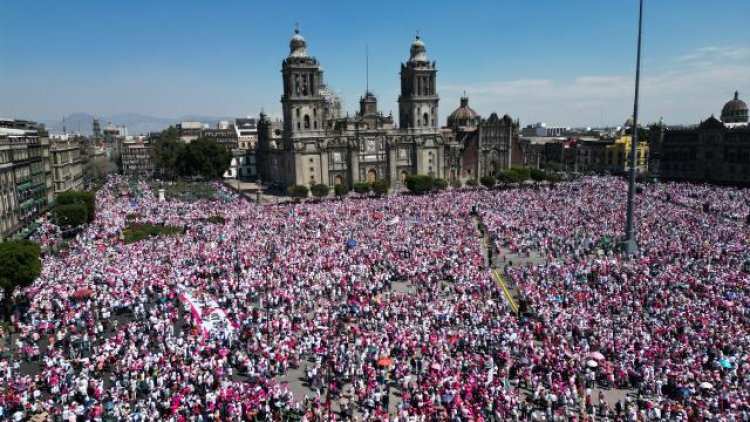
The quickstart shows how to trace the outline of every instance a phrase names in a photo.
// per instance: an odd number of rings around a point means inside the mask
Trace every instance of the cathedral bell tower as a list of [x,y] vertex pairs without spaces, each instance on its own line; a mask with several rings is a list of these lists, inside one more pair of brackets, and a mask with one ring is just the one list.
[[410,59],[405,63],[401,63],[401,93],[398,100],[399,104],[399,120],[401,128],[436,128],[438,124],[438,108],[439,98],[436,91],[436,75],[437,71],[435,62],[428,61],[424,42],[417,36],[410,49]]
[[321,93],[321,89],[324,85],[323,80],[323,71],[316,58],[307,55],[305,39],[299,34],[299,30],[295,28],[295,33],[290,42],[290,54],[282,63],[283,87],[283,95],[281,99],[284,124],[284,132],[292,137],[308,134],[323,130],[327,100]]

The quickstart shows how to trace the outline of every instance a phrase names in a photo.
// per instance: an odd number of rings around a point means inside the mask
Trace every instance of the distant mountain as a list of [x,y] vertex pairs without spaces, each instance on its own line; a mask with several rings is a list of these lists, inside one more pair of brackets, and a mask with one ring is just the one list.
[[[224,117],[193,115],[182,116],[177,118],[166,118],[143,115],[135,113],[122,113],[108,116],[99,116],[99,121],[103,130],[110,122],[117,126],[126,126],[130,135],[134,135],[152,132],[159,131],[183,121],[197,121],[208,124],[211,127],[215,127],[221,120],[233,121],[236,117]],[[65,116],[65,126],[68,133],[77,131],[83,134],[91,135],[93,131],[92,127],[94,116],[89,113],[78,112]],[[51,133],[63,133],[63,120],[58,121],[42,121]]]

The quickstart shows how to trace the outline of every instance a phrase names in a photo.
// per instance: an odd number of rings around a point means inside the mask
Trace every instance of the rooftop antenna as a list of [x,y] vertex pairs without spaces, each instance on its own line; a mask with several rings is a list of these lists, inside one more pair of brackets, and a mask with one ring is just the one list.
[[295,22],[295,33],[297,33],[298,35],[299,31],[299,23],[297,22]]
[[65,117],[64,115],[62,120],[63,126],[63,134],[66,134],[66,126]]
[[369,93],[369,55],[368,46],[367,43],[365,47],[366,53],[366,94]]

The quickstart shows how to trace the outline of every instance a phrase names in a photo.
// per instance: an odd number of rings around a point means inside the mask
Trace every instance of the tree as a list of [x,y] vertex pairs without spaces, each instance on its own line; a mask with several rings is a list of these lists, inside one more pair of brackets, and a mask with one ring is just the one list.
[[432,190],[437,191],[441,191],[447,189],[449,184],[448,183],[445,179],[439,178],[433,178],[432,183]]
[[88,212],[86,207],[84,204],[76,203],[66,204],[57,205],[53,208],[53,212],[57,225],[63,227],[77,227],[85,224],[88,220]]
[[426,175],[417,174],[413,175],[409,175],[406,179],[406,183],[407,189],[411,192],[415,194],[423,194],[429,192],[433,189],[433,177]]
[[11,316],[13,305],[13,299],[12,294],[16,287],[25,287],[29,285],[38,277],[41,272],[41,249],[39,245],[33,242],[26,240],[11,240],[0,244],[0,260],[3,264],[0,267],[0,286],[4,292],[4,313],[7,320]]
[[303,199],[308,197],[308,193],[309,191],[307,186],[303,185],[293,185],[288,188],[288,195],[293,198],[298,199]]
[[320,183],[322,184],[317,184],[313,185],[310,189],[311,192],[315,197],[320,198],[327,196],[330,190],[328,186],[325,184]]
[[344,197],[345,196],[349,193],[349,189],[347,185],[339,183],[334,186],[334,191],[336,196],[340,197]]
[[230,166],[232,157],[232,153],[224,146],[212,140],[203,138],[199,138],[187,144],[186,155],[186,171],[187,175],[200,176],[206,179],[221,179]]
[[386,195],[388,192],[389,187],[389,183],[387,179],[379,179],[373,182],[372,181],[371,188],[372,190],[376,195],[381,196]]
[[537,169],[531,169],[530,174],[531,179],[535,181],[542,181],[546,179],[546,175],[544,171]]
[[510,169],[508,169],[516,175],[514,176],[519,183],[527,180],[531,179],[531,168],[527,167],[513,167]]
[[461,180],[457,178],[453,178],[455,179],[451,180],[450,184],[453,189],[460,189],[462,186]]
[[480,178],[480,183],[484,186],[488,188],[492,188],[495,184],[496,182],[495,178],[491,175],[485,175]]
[[472,179],[467,180],[465,184],[467,187],[471,187],[473,188],[478,186],[478,184],[477,180],[472,178]]
[[57,207],[67,205],[79,204],[84,205],[86,212],[86,220],[83,222],[92,222],[95,216],[95,197],[92,192],[84,191],[67,191],[61,193],[56,197],[54,206]]
[[354,183],[353,188],[354,191],[359,194],[366,194],[370,191],[371,187],[369,183],[365,182],[356,182],[358,183]]
[[153,165],[157,174],[163,178],[172,180],[186,173],[186,162],[187,146],[184,142],[180,140],[178,132],[174,127],[170,127],[159,134],[156,138],[151,141],[149,149]]

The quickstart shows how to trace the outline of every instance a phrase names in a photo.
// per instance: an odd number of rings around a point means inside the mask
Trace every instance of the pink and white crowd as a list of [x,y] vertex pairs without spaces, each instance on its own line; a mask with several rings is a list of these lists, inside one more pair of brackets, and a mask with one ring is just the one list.
[[[686,420],[750,421],[750,329],[748,325],[750,237],[747,225],[728,216],[746,211],[748,191],[672,184],[647,187],[636,203],[640,255],[627,258],[616,249],[622,234],[625,189],[619,178],[587,178],[540,189],[480,190],[261,206],[225,193],[224,199],[160,202],[145,182],[132,189],[124,179],[113,177],[97,193],[97,218],[72,241],[66,254],[45,257],[41,277],[17,295],[20,311],[12,318],[15,333],[0,344],[0,420],[24,420],[36,414],[52,421],[137,421],[350,420],[407,421],[606,420]],[[547,260],[540,266],[506,265],[507,279],[519,289],[525,316],[519,319],[511,310],[488,265],[476,227],[480,219],[502,254],[538,252]],[[130,222],[181,227],[185,232],[125,244],[121,232]],[[628,389],[643,398],[608,404],[597,392],[603,388]],[[45,224],[38,241],[51,244],[56,228]],[[701,205],[707,201],[717,205],[705,213]],[[225,223],[210,223],[211,216],[223,216]]]
[[[637,239],[641,253],[631,258],[620,252],[614,239],[623,239],[627,185],[620,179],[591,178],[559,185],[556,189],[540,194],[533,190],[502,192],[484,200],[480,211],[499,248],[514,253],[540,252],[546,259],[544,265],[509,266],[506,271],[535,317],[530,323],[538,346],[528,354],[532,365],[523,369],[532,380],[531,391],[550,392],[560,398],[594,385],[635,390],[650,399],[638,414],[627,416],[633,420],[750,420],[750,229],[745,220],[750,190],[676,184],[648,186],[636,200]],[[583,379],[570,377],[587,367]]]

